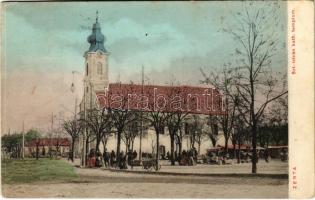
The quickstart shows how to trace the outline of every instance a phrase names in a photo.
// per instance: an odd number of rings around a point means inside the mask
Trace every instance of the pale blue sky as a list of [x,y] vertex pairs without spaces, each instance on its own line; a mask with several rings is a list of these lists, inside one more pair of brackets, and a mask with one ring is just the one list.
[[[55,94],[56,100],[50,103],[56,105],[44,111],[49,112],[55,108],[59,108],[60,95],[66,98],[68,86],[72,79],[71,70],[83,72],[84,62],[83,54],[88,48],[87,38],[91,32],[90,28],[95,20],[95,11],[99,10],[99,20],[102,28],[102,32],[106,38],[105,46],[110,53],[109,66],[109,73],[110,81],[116,81],[119,75],[121,81],[139,81],[140,66],[144,65],[146,73],[152,83],[164,83],[173,76],[183,84],[197,84],[200,79],[199,67],[211,68],[219,67],[230,59],[230,53],[234,51],[235,45],[231,37],[219,31],[227,23],[233,19],[231,13],[241,10],[243,3],[239,2],[225,2],[139,2],[105,2],[55,3],[6,3],[4,15],[4,50],[7,86],[14,93],[19,93],[19,97],[10,93],[7,98],[13,105],[7,104],[8,110],[12,115],[8,122],[10,124],[20,123],[16,115],[21,112],[14,104],[12,99],[23,98],[29,98],[24,91],[29,91],[34,95],[34,86],[37,91],[47,91]],[[285,41],[286,13],[285,2],[279,10],[282,23],[277,28],[284,43]],[[277,55],[274,63],[275,67],[285,69],[286,65],[286,55],[285,49]],[[33,104],[23,104],[25,109],[31,106],[37,107],[32,100]],[[256,2],[255,5],[260,6],[265,2]],[[44,100],[47,95],[43,92],[41,96]],[[41,102],[46,105],[44,101],[38,100],[37,105]],[[23,71],[25,75],[19,73]]]

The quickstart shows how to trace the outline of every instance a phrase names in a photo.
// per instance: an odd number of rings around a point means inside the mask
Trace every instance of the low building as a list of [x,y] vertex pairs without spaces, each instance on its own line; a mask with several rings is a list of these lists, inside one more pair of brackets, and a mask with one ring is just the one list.
[[65,157],[69,154],[71,141],[67,138],[38,138],[40,139],[35,139],[30,142],[26,143],[25,148],[25,156],[28,157],[35,157],[36,155],[36,148],[38,148],[40,158],[41,157],[45,157],[53,154],[56,155],[60,155]]

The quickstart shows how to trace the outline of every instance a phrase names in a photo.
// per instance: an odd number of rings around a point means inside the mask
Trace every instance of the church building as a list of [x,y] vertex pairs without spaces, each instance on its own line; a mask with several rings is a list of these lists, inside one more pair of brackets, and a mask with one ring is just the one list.
[[[92,109],[96,107],[96,93],[109,88],[109,58],[110,54],[107,50],[104,45],[106,38],[101,31],[101,25],[97,16],[92,28],[92,32],[90,36],[88,36],[87,40],[90,45],[89,49],[84,54],[85,61],[84,64],[85,68],[84,77],[84,94],[80,106],[80,114],[82,118],[87,118],[87,110]],[[142,138],[142,153],[151,153],[154,151],[156,142],[156,135],[153,127],[148,129]],[[160,135],[160,153],[165,155],[170,149],[170,138],[166,127],[164,133]],[[84,145],[86,140],[86,133],[80,137],[76,155],[82,155],[83,151],[88,152],[96,146],[92,141],[88,146]],[[108,139],[107,146],[106,146],[108,151],[112,150],[116,151],[116,136],[114,135]],[[207,149],[212,147],[211,143],[208,138],[201,144],[201,154],[205,153]],[[182,144],[182,149],[186,150],[190,148],[190,145],[188,135],[185,135]],[[139,153],[140,144],[139,137],[136,137],[134,144],[134,149]],[[121,141],[121,150],[125,151],[126,147],[123,141]],[[222,138],[217,142],[222,144]],[[103,150],[102,143],[99,148]]]

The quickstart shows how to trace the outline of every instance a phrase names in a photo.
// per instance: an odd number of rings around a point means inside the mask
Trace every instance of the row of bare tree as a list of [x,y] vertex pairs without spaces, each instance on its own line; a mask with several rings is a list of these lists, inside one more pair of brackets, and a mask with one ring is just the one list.
[[[262,140],[264,129],[272,124],[273,127],[285,132],[287,124],[287,94],[286,69],[285,38],[281,33],[285,33],[283,24],[285,20],[281,19],[281,7],[279,3],[275,2],[265,2],[258,6],[250,2],[243,4],[243,9],[233,14],[234,21],[227,24],[221,31],[227,34],[232,40],[235,47],[234,52],[229,56],[230,60],[225,64],[220,71],[206,73],[204,69],[201,70],[204,78],[203,83],[209,84],[220,90],[225,99],[227,114],[218,118],[219,124],[220,122],[225,139],[231,137],[232,132],[236,130],[236,133],[248,132],[251,139],[252,149],[252,173],[257,173],[257,167],[256,165],[257,155],[256,151],[258,135]],[[233,135],[232,138],[234,144],[241,135]],[[268,141],[268,137],[261,141]]]
[[[190,148],[195,148],[196,143],[198,146],[198,153],[200,153],[200,147],[203,141],[207,139],[211,141],[213,147],[215,147],[219,138],[219,131],[223,133],[225,144],[225,153],[227,153],[227,147],[230,140],[234,146],[238,144],[239,148],[243,143],[249,143],[252,139],[249,126],[236,114],[236,104],[230,104],[234,106],[233,112],[226,115],[210,115],[212,116],[199,115],[177,112],[168,113],[164,112],[143,112],[132,110],[92,109],[88,111],[87,119],[69,120],[64,122],[64,129],[72,137],[72,153],[71,157],[73,160],[74,145],[79,136],[87,128],[87,135],[86,144],[87,150],[90,143],[95,141],[95,149],[100,152],[100,145],[101,141],[105,150],[108,139],[116,134],[117,140],[117,147],[116,152],[121,152],[121,140],[125,143],[126,147],[125,151],[134,150],[134,142],[137,137],[141,137],[149,127],[153,127],[156,134],[156,141],[155,148],[156,162],[159,162],[160,152],[159,137],[164,131],[166,126],[168,129],[168,134],[170,138],[170,156],[171,164],[175,166],[175,143],[179,148],[177,149],[179,156],[182,151],[182,143],[184,137],[188,137],[190,142]],[[280,104],[274,104],[270,110],[270,117],[265,120],[266,123],[258,126],[260,145],[266,147],[271,142],[278,144],[281,142],[286,143],[285,138],[288,131],[284,128],[287,122],[282,123],[280,119],[285,119],[285,114],[280,115],[278,111],[287,110],[282,100]],[[228,124],[230,128],[225,128]]]
[[[87,137],[87,144],[96,139],[96,150],[101,142],[106,143],[109,136],[113,133],[117,134],[117,148],[116,152],[120,152],[120,144],[123,139],[128,147],[133,146],[133,141],[141,129],[138,127],[154,127],[156,135],[156,162],[158,167],[159,157],[159,135],[168,127],[171,145],[171,156],[172,164],[175,164],[174,153],[174,143],[178,143],[181,153],[181,143],[184,136],[182,129],[183,124],[188,123],[187,131],[190,135],[191,146],[196,143],[200,146],[203,135],[207,135],[214,147],[218,139],[219,131],[221,129],[225,140],[225,152],[227,152],[227,146],[230,139],[234,146],[249,141],[252,147],[252,173],[257,173],[257,142],[259,141],[261,146],[268,146],[271,140],[278,144],[287,137],[287,85],[286,80],[285,67],[281,68],[279,59],[287,60],[285,56],[275,57],[278,53],[283,51],[286,45],[278,28],[283,26],[282,21],[279,17],[279,5],[275,2],[265,2],[260,8],[250,3],[244,6],[242,11],[235,13],[233,17],[235,21],[221,30],[232,38],[234,49],[229,61],[218,70],[207,71],[201,68],[202,78],[201,82],[219,90],[224,99],[226,115],[202,117],[185,113],[167,113],[162,111],[150,112],[137,112],[129,110],[102,110],[90,111],[84,123],[89,129]],[[64,124],[68,133],[74,132],[73,139],[77,138],[82,129],[79,122],[69,122]],[[146,126],[138,126],[143,122]],[[76,128],[71,128],[73,123]]]

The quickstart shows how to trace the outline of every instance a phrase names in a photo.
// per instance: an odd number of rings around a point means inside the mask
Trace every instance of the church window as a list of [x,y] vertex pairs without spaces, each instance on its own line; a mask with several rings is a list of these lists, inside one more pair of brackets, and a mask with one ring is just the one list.
[[102,64],[101,63],[97,63],[97,72],[98,74],[102,74]]

